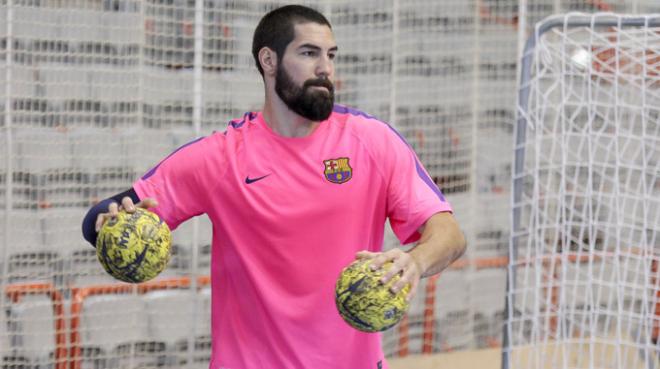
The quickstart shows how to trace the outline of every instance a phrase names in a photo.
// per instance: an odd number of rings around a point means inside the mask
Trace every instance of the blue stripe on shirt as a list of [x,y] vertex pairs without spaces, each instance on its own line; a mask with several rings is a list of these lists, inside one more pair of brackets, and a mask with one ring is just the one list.
[[154,175],[157,170],[160,166],[162,164],[173,155],[184,148],[193,144],[201,140],[206,137],[201,137],[194,140],[183,145],[175,150],[159,163],[145,174],[145,175],[140,179],[145,180]]
[[441,191],[435,183],[429,176],[424,169],[422,165],[417,158],[412,147],[400,133],[389,124],[380,120],[361,111],[341,105],[335,104],[333,111],[342,114],[348,114],[365,117],[365,118],[372,119],[385,125],[397,135],[411,151],[412,154],[415,160],[416,170],[419,176],[438,197],[441,201],[446,202],[445,198]]

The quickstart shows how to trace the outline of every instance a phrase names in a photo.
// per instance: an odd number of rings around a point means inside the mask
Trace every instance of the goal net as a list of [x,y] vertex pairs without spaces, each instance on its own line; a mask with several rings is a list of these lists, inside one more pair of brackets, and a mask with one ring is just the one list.
[[603,13],[594,15],[570,14],[549,18],[539,23],[527,44],[523,57],[516,130],[512,233],[511,237],[503,368],[660,368],[660,347],[658,343],[660,323],[660,135],[660,16],[618,16]]
[[[62,368],[207,367],[210,353],[209,273],[212,229],[207,217],[183,223],[173,234],[173,255],[167,269],[150,285],[129,288],[107,276],[96,260],[95,250],[81,238],[81,217],[98,201],[127,189],[132,182],[172,151],[195,138],[225,129],[228,121],[262,106],[262,85],[250,53],[252,31],[263,14],[289,0],[0,0],[0,367]],[[518,40],[531,24],[551,14],[573,10],[648,13],[660,11],[657,0],[306,0],[298,2],[318,9],[330,19],[339,49],[336,61],[336,101],[359,109],[393,125],[406,139],[454,207],[456,217],[470,244],[464,258],[437,277],[423,280],[404,322],[383,334],[383,351],[387,357],[501,346],[509,230],[511,159],[515,113]],[[388,231],[384,248],[400,247],[398,240]]]

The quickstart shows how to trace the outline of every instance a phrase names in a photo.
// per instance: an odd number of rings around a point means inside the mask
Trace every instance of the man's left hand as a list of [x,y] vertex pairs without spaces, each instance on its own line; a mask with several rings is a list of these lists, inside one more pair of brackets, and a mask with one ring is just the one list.
[[390,261],[393,263],[383,276],[380,282],[386,283],[399,273],[400,279],[391,287],[391,291],[396,294],[408,283],[411,287],[406,299],[410,302],[414,296],[422,274],[421,266],[414,258],[411,254],[398,249],[392,249],[384,252],[379,252],[361,251],[356,254],[356,259],[372,259],[370,266],[373,270],[378,270],[386,263]]

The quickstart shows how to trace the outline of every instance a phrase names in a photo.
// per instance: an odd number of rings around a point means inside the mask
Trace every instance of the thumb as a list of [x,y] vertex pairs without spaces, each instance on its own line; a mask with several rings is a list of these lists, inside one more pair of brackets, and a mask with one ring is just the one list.
[[368,251],[360,251],[356,253],[356,259],[368,259],[375,258],[379,253],[372,252]]
[[141,208],[147,209],[151,208],[159,206],[158,205],[158,201],[152,198],[146,198],[140,202],[135,206],[137,206]]

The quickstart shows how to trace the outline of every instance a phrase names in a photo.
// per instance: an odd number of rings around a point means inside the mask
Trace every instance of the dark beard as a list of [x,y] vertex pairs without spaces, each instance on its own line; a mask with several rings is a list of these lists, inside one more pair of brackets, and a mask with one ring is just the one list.
[[[288,108],[303,117],[316,122],[327,120],[333,110],[334,102],[334,85],[326,78],[321,78],[306,80],[302,87],[296,86],[291,77],[281,65],[276,72],[275,90],[280,99],[286,104]],[[327,88],[328,92],[310,88],[314,86],[319,86]]]

